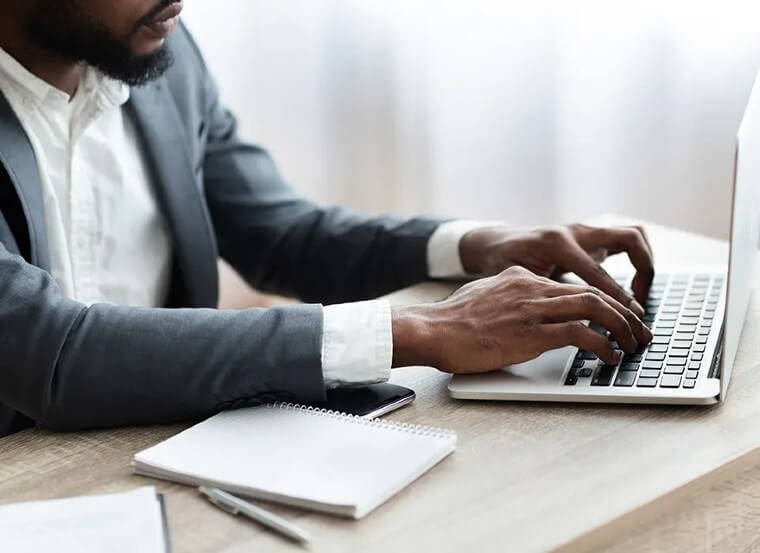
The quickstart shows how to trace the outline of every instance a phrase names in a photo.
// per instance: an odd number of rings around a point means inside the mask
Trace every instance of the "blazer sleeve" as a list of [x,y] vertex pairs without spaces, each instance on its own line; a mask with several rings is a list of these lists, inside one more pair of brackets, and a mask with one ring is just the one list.
[[0,402],[51,428],[65,430],[165,422],[204,417],[223,409],[278,401],[317,401],[325,398],[321,367],[322,311],[320,305],[300,305],[281,308],[223,312],[209,309],[147,309],[98,304],[88,307],[64,297],[50,275],[7,251],[0,243]]
[[428,279],[427,246],[430,237],[443,220],[420,218],[371,217],[338,207],[323,208],[303,199],[283,181],[269,154],[260,147],[242,141],[238,136],[236,118],[220,104],[217,89],[196,47],[197,62],[204,80],[205,110],[208,132],[204,165],[204,187],[221,254],[253,287],[314,302],[327,303],[354,301],[373,298]]

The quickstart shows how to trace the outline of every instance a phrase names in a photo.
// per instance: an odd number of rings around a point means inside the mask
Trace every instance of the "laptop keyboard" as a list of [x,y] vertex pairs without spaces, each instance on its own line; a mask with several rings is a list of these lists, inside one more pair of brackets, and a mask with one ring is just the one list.
[[[723,275],[700,274],[664,274],[655,276],[645,307],[644,324],[650,328],[654,336],[651,343],[634,353],[624,355],[619,365],[608,365],[598,359],[593,352],[579,350],[566,377],[564,384],[570,386],[587,383],[593,386],[656,388],[694,388],[699,377],[708,371],[712,360],[704,357],[707,343],[711,333],[719,331],[720,321],[714,320],[725,279]],[[593,330],[608,334],[606,330],[595,325],[590,325]]]

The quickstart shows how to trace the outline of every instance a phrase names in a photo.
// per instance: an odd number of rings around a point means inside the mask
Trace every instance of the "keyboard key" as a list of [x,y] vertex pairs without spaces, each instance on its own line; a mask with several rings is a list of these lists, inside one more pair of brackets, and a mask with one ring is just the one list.
[[571,367],[575,369],[582,368],[584,364],[584,360],[582,359],[577,359],[577,357],[573,362]]
[[[640,376],[644,378],[655,378],[659,377],[661,371],[657,370],[649,369],[645,369],[640,372]],[[633,374],[635,373],[631,373],[629,374]]]
[[613,375],[615,370],[615,366],[611,365],[602,365],[597,368],[597,370],[592,379],[591,384],[593,386],[609,386],[612,380]]
[[674,340],[672,344],[672,348],[675,349],[691,349],[691,342],[690,340],[686,341]]
[[692,347],[692,351],[694,352],[698,352],[700,353],[705,351],[706,350],[706,346],[703,344],[697,344]]
[[696,382],[696,380],[692,379],[685,379],[683,383],[683,388],[691,389],[695,388]]
[[654,336],[653,340],[652,338],[652,343],[655,344],[669,344],[670,340],[670,337],[666,336]]
[[635,372],[639,369],[639,365],[638,363],[628,362],[623,362],[620,366],[619,370],[622,372],[628,372],[632,371]]
[[669,328],[671,329],[675,327],[676,323],[675,321],[665,321],[661,320],[657,322],[656,327],[657,328]]
[[659,320],[664,321],[674,321],[678,319],[678,315],[675,313],[664,313],[659,315]]
[[664,344],[653,344],[649,346],[649,351],[652,352],[667,352],[668,348],[668,346]]
[[651,352],[646,355],[646,361],[663,361],[665,358],[665,353],[653,352]]
[[592,369],[590,368],[583,368],[578,372],[578,376],[581,377],[585,377],[583,378],[590,377],[592,374]]
[[680,349],[674,349],[669,353],[670,358],[683,357],[687,357],[689,353],[689,351],[688,350]]
[[683,324],[694,324],[698,323],[699,319],[699,317],[689,316],[682,316],[681,315],[680,320]]
[[699,317],[701,312],[700,310],[694,310],[684,309],[681,313],[682,316],[689,317]]
[[684,309],[695,310],[701,310],[702,306],[702,302],[689,302],[684,305]]
[[712,320],[703,320],[700,326],[703,328],[711,328],[712,326]]
[[703,353],[692,353],[691,357],[691,361],[702,361],[703,359]]
[[668,337],[672,336],[674,330],[670,329],[662,329],[658,328],[653,331],[654,336],[664,336]]
[[655,369],[659,370],[662,366],[662,362],[656,361],[644,361],[641,365],[642,370],[643,369]]
[[687,333],[677,333],[674,337],[675,340],[684,341],[690,341],[694,338],[693,334]]
[[686,359],[684,358],[675,358],[669,357],[667,361],[667,365],[678,366],[685,366],[686,364]]
[[695,370],[687,370],[685,375],[687,379],[695,379],[698,377],[699,371]]
[[710,334],[711,329],[709,328],[700,327],[697,332],[697,334],[702,336],[706,336]]
[[697,336],[695,340],[697,344],[706,344],[708,339],[708,336]]
[[623,386],[628,387],[632,386],[636,378],[636,372],[624,371],[626,372],[619,372],[615,380],[614,385],[617,386]]
[[683,366],[666,366],[664,370],[665,375],[666,374],[675,374],[679,375],[683,373],[685,369]]
[[577,382],[577,377],[568,375],[568,377],[566,379],[564,384],[570,386],[572,386],[576,384]]
[[690,362],[688,366],[689,369],[692,370],[699,370],[701,366],[701,363],[699,362]]
[[577,353],[576,359],[591,360],[596,360],[597,358],[596,354],[592,352],[588,351],[584,351],[582,350]]
[[664,374],[660,382],[660,387],[669,388],[676,388],[680,386],[681,380],[681,376],[676,374]]
[[625,363],[637,363],[641,362],[642,358],[642,354],[640,353],[632,353],[630,354],[626,354],[623,359],[624,364]]
[[637,380],[636,385],[638,387],[655,387],[657,383],[657,378],[641,378],[641,377]]
[[662,307],[661,311],[664,313],[679,313],[680,311],[680,306],[667,306],[667,305]]
[[714,313],[710,312],[706,312],[703,316],[704,319],[709,320],[713,319],[714,317]]

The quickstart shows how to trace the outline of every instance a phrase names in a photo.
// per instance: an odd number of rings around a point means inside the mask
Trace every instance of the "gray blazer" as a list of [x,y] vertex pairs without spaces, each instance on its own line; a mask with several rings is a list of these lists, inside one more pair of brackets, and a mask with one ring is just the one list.
[[227,312],[215,310],[218,298],[217,256],[226,259],[256,288],[295,296],[307,302],[332,303],[370,298],[426,279],[426,242],[441,220],[370,218],[337,208],[324,209],[300,198],[282,181],[270,157],[261,148],[239,141],[234,117],[220,105],[217,90],[189,33],[182,26],[168,42],[177,61],[161,79],[133,91],[126,107],[137,128],[163,211],[169,222],[175,250],[173,286],[167,308],[150,309],[98,304],[88,307],[63,296],[50,274],[40,179],[32,146],[4,97],[0,93],[0,436],[37,423],[60,430],[198,419],[220,410],[280,400],[308,402],[325,398],[321,367],[322,307],[317,304]]

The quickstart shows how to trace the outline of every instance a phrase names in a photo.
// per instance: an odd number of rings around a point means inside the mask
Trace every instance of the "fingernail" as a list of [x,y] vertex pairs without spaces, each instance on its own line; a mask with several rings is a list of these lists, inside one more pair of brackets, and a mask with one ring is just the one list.
[[621,362],[623,356],[623,352],[620,350],[615,350],[614,355],[615,364],[617,364]]
[[637,300],[633,299],[632,299],[629,305],[632,310],[636,315],[640,317],[644,316],[645,312],[644,308],[641,305]]

